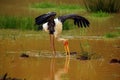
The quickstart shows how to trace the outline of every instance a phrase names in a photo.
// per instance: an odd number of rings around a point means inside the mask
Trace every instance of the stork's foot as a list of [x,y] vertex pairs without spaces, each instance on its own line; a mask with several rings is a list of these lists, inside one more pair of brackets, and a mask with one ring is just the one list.
[[70,52],[70,55],[76,55],[78,53],[76,52]]

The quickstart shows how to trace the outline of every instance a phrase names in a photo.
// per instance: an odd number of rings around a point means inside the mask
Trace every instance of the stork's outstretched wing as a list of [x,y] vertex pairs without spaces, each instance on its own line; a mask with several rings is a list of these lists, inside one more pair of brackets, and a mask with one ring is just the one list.
[[88,20],[85,18],[81,16],[74,14],[68,14],[70,15],[66,15],[58,17],[59,20],[63,23],[68,19],[73,19],[74,20],[74,24],[78,26],[79,27],[89,27],[89,23],[90,24]]
[[57,15],[56,14],[55,12],[50,12],[46,14],[43,14],[35,18],[35,25],[40,25],[44,23],[48,22],[48,20],[53,19],[55,19],[53,18]]

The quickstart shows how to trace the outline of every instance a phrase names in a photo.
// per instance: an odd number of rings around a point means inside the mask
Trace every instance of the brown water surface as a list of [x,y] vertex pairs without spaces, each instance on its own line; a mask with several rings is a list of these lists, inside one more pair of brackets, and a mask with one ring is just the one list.
[[[0,75],[2,75],[6,73],[7,72],[10,77],[15,77],[24,79],[29,80],[119,80],[120,78],[120,64],[118,63],[110,63],[110,60],[114,58],[119,59],[120,59],[120,54],[119,56],[120,50],[120,40],[118,39],[95,39],[91,37],[92,38],[86,39],[88,38],[71,39],[69,40],[70,46],[70,50],[79,53],[76,55],[82,54],[82,51],[85,51],[89,53],[95,53],[96,57],[95,57],[90,60],[77,60],[76,57],[68,57],[62,56],[64,57],[59,57],[59,56],[54,58],[52,55],[49,44],[49,40],[45,39],[44,40],[40,39],[24,37],[25,38],[18,38],[14,40],[14,39],[5,38],[0,40]],[[57,55],[58,54],[65,54],[64,51],[63,45],[60,43],[56,42]],[[30,55],[30,57],[28,58],[23,58],[19,56],[23,53],[25,53]],[[41,53],[46,56],[40,56]],[[44,54],[49,54],[47,55]]]

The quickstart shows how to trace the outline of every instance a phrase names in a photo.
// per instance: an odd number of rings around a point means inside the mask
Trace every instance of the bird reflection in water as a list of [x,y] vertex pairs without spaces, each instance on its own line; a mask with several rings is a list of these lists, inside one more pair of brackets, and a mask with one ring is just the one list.
[[51,60],[50,69],[50,79],[46,79],[49,80],[62,80],[63,75],[67,74],[69,70],[70,58],[70,56],[66,56],[65,63],[64,62],[64,67],[59,69],[56,71],[55,72],[55,68],[56,60],[55,62],[56,58],[54,56]]

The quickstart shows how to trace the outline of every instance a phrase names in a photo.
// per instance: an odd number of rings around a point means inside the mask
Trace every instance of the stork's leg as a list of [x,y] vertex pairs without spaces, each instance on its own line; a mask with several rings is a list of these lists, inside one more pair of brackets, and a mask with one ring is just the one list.
[[64,48],[66,55],[68,54],[66,46],[64,46]]
[[69,45],[66,46],[66,47],[68,55],[70,55]]
[[50,44],[53,51],[53,55],[57,54],[56,53],[54,41],[54,35],[52,34],[50,34]]

